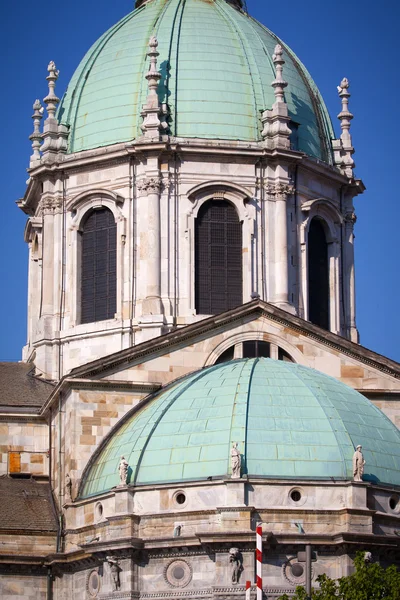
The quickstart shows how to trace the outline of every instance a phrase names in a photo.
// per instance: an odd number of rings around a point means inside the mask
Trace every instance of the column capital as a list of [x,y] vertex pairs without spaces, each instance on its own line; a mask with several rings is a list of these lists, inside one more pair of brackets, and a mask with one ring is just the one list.
[[161,189],[161,178],[157,176],[153,177],[145,177],[137,181],[137,188],[140,194],[140,195],[155,194],[159,194]]
[[290,183],[278,182],[268,182],[265,186],[265,190],[268,196],[273,199],[280,200],[286,200],[289,196],[293,195],[295,191],[295,187]]
[[351,211],[346,212],[344,216],[345,223],[348,225],[350,225],[354,226],[357,220],[357,217],[354,211],[353,210],[349,210]]
[[62,212],[62,197],[58,196],[48,195],[43,195],[40,202],[38,213],[45,215],[43,216],[56,214]]

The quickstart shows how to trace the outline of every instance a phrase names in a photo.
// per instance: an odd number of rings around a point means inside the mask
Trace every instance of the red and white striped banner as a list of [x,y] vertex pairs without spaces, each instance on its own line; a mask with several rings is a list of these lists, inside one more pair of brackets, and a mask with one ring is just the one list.
[[262,527],[257,525],[256,530],[256,600],[262,600]]
[[246,589],[245,600],[250,600],[251,598],[251,583],[250,581],[246,581]]

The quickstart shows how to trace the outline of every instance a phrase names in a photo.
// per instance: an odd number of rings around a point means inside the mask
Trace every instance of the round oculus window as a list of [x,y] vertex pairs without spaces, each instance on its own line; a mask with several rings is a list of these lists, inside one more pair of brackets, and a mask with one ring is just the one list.
[[295,506],[301,506],[305,504],[307,500],[307,495],[302,488],[298,487],[290,489],[288,496],[289,503]]
[[167,583],[171,586],[177,588],[182,588],[187,586],[191,582],[192,578],[192,571],[191,567],[187,561],[183,560],[174,560],[165,567],[164,573],[164,577]]
[[[293,557],[285,562],[282,566],[283,575],[286,580],[293,586],[302,585],[305,583],[305,565],[298,562],[297,557]],[[312,570],[312,577],[313,575],[313,568]]]
[[182,491],[176,491],[173,497],[174,502],[179,506],[182,507],[186,504],[187,500],[187,498],[186,494]]
[[300,491],[296,490],[293,490],[290,495],[290,496],[294,503],[295,501],[296,503],[300,501],[302,496],[301,495]]
[[392,495],[389,499],[389,507],[391,511],[396,512],[396,513],[400,511],[400,499],[398,495]]
[[97,522],[101,521],[103,517],[103,506],[99,501],[95,506],[95,517]]
[[299,563],[293,563],[291,566],[291,571],[293,576],[297,578],[303,577],[302,576],[304,572],[304,567]]
[[94,570],[89,573],[87,581],[87,590],[90,596],[94,598],[95,597],[96,597],[100,590],[100,578],[99,574],[97,570]]

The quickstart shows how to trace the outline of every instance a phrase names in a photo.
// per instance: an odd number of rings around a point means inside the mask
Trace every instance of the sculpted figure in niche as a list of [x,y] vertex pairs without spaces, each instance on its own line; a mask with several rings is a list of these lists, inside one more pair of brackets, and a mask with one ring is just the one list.
[[362,446],[358,445],[355,452],[353,456],[353,473],[354,481],[359,481],[361,483],[364,472],[364,468],[365,462],[362,451]]
[[120,581],[120,574],[121,568],[119,565],[118,561],[115,557],[111,556],[107,556],[106,559],[108,563],[110,568],[111,578],[113,586],[113,591],[119,591],[121,586]]
[[66,502],[71,502],[72,500],[72,481],[70,475],[69,477],[69,473],[67,473],[65,477],[65,498]]
[[231,467],[232,473],[231,477],[232,479],[241,477],[241,457],[240,452],[238,449],[238,443],[234,442],[232,447],[231,450]]
[[124,456],[121,456],[121,459],[118,468],[120,480],[120,485],[123,486],[127,485],[128,473],[128,471],[129,465]]
[[229,552],[230,554],[230,563],[232,566],[232,583],[236,584],[239,583],[240,575],[242,570],[242,566],[241,555],[238,548],[231,548]]

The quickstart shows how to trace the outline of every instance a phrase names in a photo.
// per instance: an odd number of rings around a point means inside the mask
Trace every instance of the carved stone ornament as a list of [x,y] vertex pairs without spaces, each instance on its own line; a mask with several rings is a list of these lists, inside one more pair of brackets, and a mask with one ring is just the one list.
[[350,211],[345,214],[345,222],[353,225],[356,223],[357,219],[357,217],[354,211]]
[[160,193],[161,185],[161,179],[158,177],[151,177],[142,179],[137,182],[137,189],[141,195],[145,195],[151,193]]
[[120,486],[124,486],[127,485],[128,479],[128,473],[129,465],[124,456],[121,456],[120,462],[118,466],[118,469],[120,481]]
[[238,448],[238,444],[235,442],[232,447],[230,452],[231,458],[231,472],[232,470],[231,478],[233,479],[237,479],[241,477],[241,457],[240,452]]
[[230,556],[229,561],[232,568],[231,579],[234,584],[239,583],[240,576],[243,569],[242,566],[242,557],[240,552],[238,548],[231,548],[229,552]]
[[373,561],[372,553],[368,551],[366,551],[364,555],[364,562],[367,563],[372,563]]
[[190,583],[192,579],[192,569],[189,563],[184,560],[180,559],[171,561],[164,569],[164,579],[171,587],[180,588],[186,587]]
[[354,481],[361,482],[363,477],[364,471],[365,462],[362,451],[362,446],[358,445],[355,452],[353,456],[353,475]]
[[70,476],[68,472],[65,477],[65,498],[66,502],[71,502],[72,500],[72,481]]
[[112,556],[106,556],[106,560],[109,566],[110,570],[112,586],[113,586],[113,591],[119,591],[121,587],[120,578],[121,567],[120,566],[117,558]]
[[267,183],[265,186],[265,190],[268,196],[273,197],[277,199],[285,199],[290,196],[296,191],[293,185],[288,183],[276,182],[278,183]]
[[62,212],[62,197],[52,197],[46,196],[41,198],[40,203],[38,214],[48,215],[55,214]]

